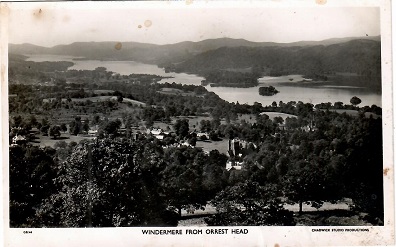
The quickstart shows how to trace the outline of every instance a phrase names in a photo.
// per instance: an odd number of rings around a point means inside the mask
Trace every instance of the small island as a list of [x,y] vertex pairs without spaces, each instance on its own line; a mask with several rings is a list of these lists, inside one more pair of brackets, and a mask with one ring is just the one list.
[[276,88],[272,86],[267,86],[269,87],[260,87],[259,90],[259,94],[263,96],[272,96],[280,92],[276,89]]

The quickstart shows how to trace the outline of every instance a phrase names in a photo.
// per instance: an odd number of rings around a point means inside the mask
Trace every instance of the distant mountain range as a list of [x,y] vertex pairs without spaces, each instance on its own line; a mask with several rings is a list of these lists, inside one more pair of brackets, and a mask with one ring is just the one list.
[[302,41],[290,43],[258,42],[254,42],[241,39],[222,38],[216,39],[210,39],[197,42],[188,41],[172,44],[162,45],[150,44],[135,42],[123,42],[120,50],[115,49],[115,45],[119,42],[112,41],[104,42],[77,42],[66,45],[59,45],[52,47],[44,47],[26,43],[24,44],[9,44],[9,52],[16,54],[46,54],[65,55],[86,57],[88,59],[113,60],[126,60],[124,59],[156,63],[159,61],[171,60],[185,59],[204,52],[217,49],[223,47],[283,47],[329,45],[343,43],[353,40],[367,40],[380,41],[380,36],[370,36],[368,37],[359,37],[339,38],[329,39],[321,41]]
[[368,77],[381,77],[381,36],[367,36],[362,37],[337,38],[320,41],[304,41],[289,43],[259,42],[253,42],[242,39],[221,38],[217,39],[210,39],[197,42],[187,41],[173,44],[161,45],[132,42],[122,42],[120,47],[116,42],[77,42],[66,45],[59,45],[52,47],[45,47],[28,44],[9,44],[9,52],[15,54],[48,54],[77,56],[85,59],[104,60],[128,60],[159,65],[173,71],[194,73],[203,75],[211,70],[257,69],[259,72],[270,71],[274,74],[318,74],[338,72],[345,72],[354,73]]

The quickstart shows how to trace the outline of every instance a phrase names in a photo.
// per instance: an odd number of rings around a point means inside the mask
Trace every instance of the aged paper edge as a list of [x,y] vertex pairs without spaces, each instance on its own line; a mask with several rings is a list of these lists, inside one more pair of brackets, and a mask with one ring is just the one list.
[[[324,246],[341,245],[345,246],[366,245],[394,245],[394,178],[393,153],[394,149],[393,138],[393,94],[391,26],[391,5],[390,0],[377,1],[373,0],[363,1],[332,1],[328,0],[325,7],[336,6],[378,6],[381,10],[382,64],[383,73],[382,78],[382,96],[384,143],[384,169],[389,167],[389,172],[384,176],[385,210],[385,226],[365,227],[370,229],[370,233],[312,233],[312,229],[316,227],[243,227],[249,229],[249,234],[245,236],[229,235],[198,235],[164,236],[142,235],[141,228],[132,228],[58,229],[43,229],[33,228],[34,234],[25,236],[22,229],[9,228],[8,223],[8,91],[7,75],[8,55],[7,15],[8,11],[7,3],[1,3],[1,44],[0,48],[1,60],[1,108],[2,120],[0,124],[2,145],[1,154],[3,164],[2,175],[3,180],[2,195],[3,200],[0,215],[3,219],[3,229],[0,234],[0,239],[4,239],[5,246],[82,246],[86,245],[107,246],[111,245],[116,246],[218,246],[222,244],[231,246]],[[252,1],[228,2],[196,1],[186,6],[185,2],[151,2],[127,3],[123,2],[111,3],[107,2],[81,4],[85,6],[96,7],[110,6],[116,8],[122,6],[132,6],[142,8],[165,8],[176,7],[185,8],[206,7],[215,8],[220,6],[229,8],[244,7],[283,7],[289,4],[311,7],[316,7],[314,1],[290,1],[268,1],[256,2]],[[185,230],[189,227],[179,227],[174,229]],[[336,229],[340,227],[322,227],[325,228]],[[50,3],[55,6],[62,3]],[[71,8],[73,3],[68,3]],[[144,228],[148,229],[159,229],[157,228]],[[209,228],[199,228],[205,230]]]

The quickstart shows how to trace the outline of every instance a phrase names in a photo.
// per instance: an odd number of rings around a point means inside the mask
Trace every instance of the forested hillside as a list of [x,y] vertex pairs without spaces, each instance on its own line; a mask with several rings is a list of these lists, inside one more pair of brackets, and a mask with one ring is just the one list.
[[254,42],[241,39],[231,39],[227,38],[206,40],[198,42],[187,41],[174,44],[162,45],[149,44],[134,42],[77,42],[66,45],[58,45],[50,48],[27,44],[14,45],[10,43],[9,52],[16,54],[48,54],[77,56],[86,59],[109,60],[128,60],[156,64],[169,69],[183,72],[202,73],[206,70],[211,69],[243,68],[257,66],[270,68],[273,74],[298,73],[306,74],[314,72],[319,73],[334,72],[351,72],[375,77],[380,75],[381,45],[378,37],[350,38],[308,42],[304,41],[292,43]]
[[261,71],[270,70],[271,75],[304,74],[310,74],[314,73],[321,74],[325,73],[330,74],[337,72],[343,72],[356,73],[367,77],[374,78],[379,77],[381,73],[381,44],[375,41],[361,40],[356,40],[345,43],[323,46],[289,47],[224,47],[197,55],[191,59],[173,66],[176,71],[185,71],[193,73],[204,74],[212,70],[223,70],[233,68],[241,68],[252,67],[261,68]]

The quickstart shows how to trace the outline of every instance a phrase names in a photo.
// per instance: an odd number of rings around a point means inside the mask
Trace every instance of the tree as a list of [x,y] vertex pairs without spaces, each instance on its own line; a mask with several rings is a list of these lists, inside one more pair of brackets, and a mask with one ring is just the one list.
[[41,122],[41,126],[45,126],[50,124],[47,117],[46,117],[42,119]]
[[64,132],[68,131],[67,130],[67,127],[65,123],[62,123],[60,126],[61,130]]
[[234,126],[230,124],[227,124],[222,132],[223,132],[223,135],[228,139],[234,139],[234,138],[236,135],[235,131],[236,132],[237,132],[234,128]]
[[302,206],[304,201],[316,208],[320,208],[325,201],[334,202],[342,198],[342,193],[338,193],[341,191],[340,186],[342,186],[338,181],[337,183],[336,173],[332,172],[330,167],[323,167],[303,161],[298,161],[294,169],[289,170],[283,181],[285,194],[289,201],[290,202],[294,202],[299,204],[299,212],[303,212]]
[[282,203],[279,198],[278,189],[272,185],[260,186],[259,183],[246,181],[229,187],[217,194],[217,196],[211,202],[216,208],[217,214],[206,219],[206,223],[209,225],[222,226],[239,226],[244,225],[249,226],[256,225],[269,225],[273,226],[278,225],[295,225],[292,212],[284,209]]
[[197,138],[196,136],[192,136],[192,137],[188,139],[188,143],[193,146],[196,146]]
[[73,148],[70,144],[69,146],[65,141],[59,141],[54,144],[54,148],[56,149],[56,158],[60,161],[58,162],[62,162],[65,160],[71,155]]
[[334,104],[334,108],[337,109],[343,109],[344,105],[343,107],[343,102],[335,102]]
[[212,132],[213,131],[214,131],[218,129],[221,124],[221,122],[220,118],[213,118],[210,124]]
[[54,140],[55,139],[61,135],[60,131],[61,129],[61,127],[57,125],[53,125],[55,126],[51,126],[49,129],[49,133],[48,131],[49,136],[53,136]]
[[282,117],[278,116],[276,116],[275,118],[274,116],[273,122],[278,125],[283,124],[284,123],[284,119]]
[[86,132],[88,132],[90,128],[88,122],[84,122],[83,127],[82,125],[82,129]]
[[94,115],[92,123],[93,124],[95,125],[100,123],[100,116],[96,115]]
[[255,102],[254,103],[251,109],[251,113],[257,115],[261,112],[264,110],[261,108],[263,108],[261,103]]
[[30,125],[32,126],[36,126],[38,123],[38,122],[35,116],[34,115],[30,115],[29,120]]
[[207,133],[211,131],[211,124],[210,120],[208,120],[202,119],[200,122],[200,130],[201,132],[205,132]]
[[10,159],[9,168],[9,172],[10,218],[10,227],[37,227],[39,226],[35,216],[35,209],[39,207],[40,203],[46,198],[56,191],[57,187],[52,183],[56,175],[56,171],[53,157],[55,152],[52,148],[43,148],[27,145],[25,146],[20,146],[10,147],[9,154]]
[[62,140],[63,141],[59,141],[54,144],[54,148],[56,149],[61,148],[67,148],[67,146],[68,146],[66,142]]
[[154,122],[155,121],[151,118],[147,118],[145,122],[145,123],[146,128],[151,128],[153,126]]
[[45,200],[37,210],[36,216],[43,226],[74,227],[106,227],[129,226],[160,226],[167,225],[174,226],[178,223],[176,215],[167,209],[167,206],[160,194],[159,180],[160,182],[159,171],[165,166],[161,156],[162,150],[148,142],[143,141],[132,144],[126,141],[117,141],[110,139],[100,139],[93,141],[88,141],[78,144],[68,158],[60,164],[58,176],[55,180],[60,189]]
[[285,122],[285,127],[288,129],[296,129],[300,127],[300,124],[298,123],[298,119],[294,117],[286,117]]
[[359,105],[362,101],[361,100],[361,99],[355,96],[353,96],[350,101],[351,104],[355,106]]
[[188,119],[177,119],[175,125],[174,123],[174,128],[176,135],[177,135],[181,138],[182,138],[186,137],[189,133],[189,123]]
[[202,151],[187,147],[182,147],[180,148],[169,148],[165,154],[165,160],[167,165],[161,173],[162,176],[161,185],[164,191],[165,197],[169,206],[176,209],[180,218],[182,209],[187,209],[192,207],[196,209],[202,208],[206,205],[207,195],[202,185],[202,171],[206,157]]
[[81,117],[76,117],[75,120],[72,121],[69,125],[69,132],[74,135],[78,135],[82,130],[82,126]]
[[383,167],[383,158],[382,133],[382,121],[380,118],[376,119],[364,118],[356,118],[351,125],[351,131],[355,132],[355,136],[347,137],[349,149],[346,153],[346,162],[348,165],[343,169],[344,173],[344,182],[346,186],[347,196],[353,199],[355,209],[369,214],[369,217],[373,219],[374,224],[382,224],[377,222],[384,221],[384,203],[383,182],[384,178]]
[[210,140],[215,141],[219,141],[220,139],[217,132],[213,131],[212,130],[209,134],[209,136]]
[[19,127],[23,122],[23,120],[21,116],[19,114],[18,116],[14,116],[13,119],[13,127]]
[[40,128],[40,133],[41,131],[42,135],[47,135],[48,133],[48,131],[50,127],[49,125],[44,125]]
[[103,131],[108,135],[117,135],[118,131],[119,127],[120,129],[122,122],[118,119],[114,121],[110,121],[103,127]]
[[[228,158],[225,154],[221,154],[218,150],[213,150],[209,153],[209,157],[204,157],[205,163],[203,166],[202,181],[202,185],[208,198],[212,198],[219,192],[225,188],[228,182],[228,173],[225,168],[225,165]],[[197,156],[196,158],[201,158]]]
[[260,87],[259,90],[259,94],[263,96],[272,96],[280,92],[272,86],[268,86],[270,87]]

